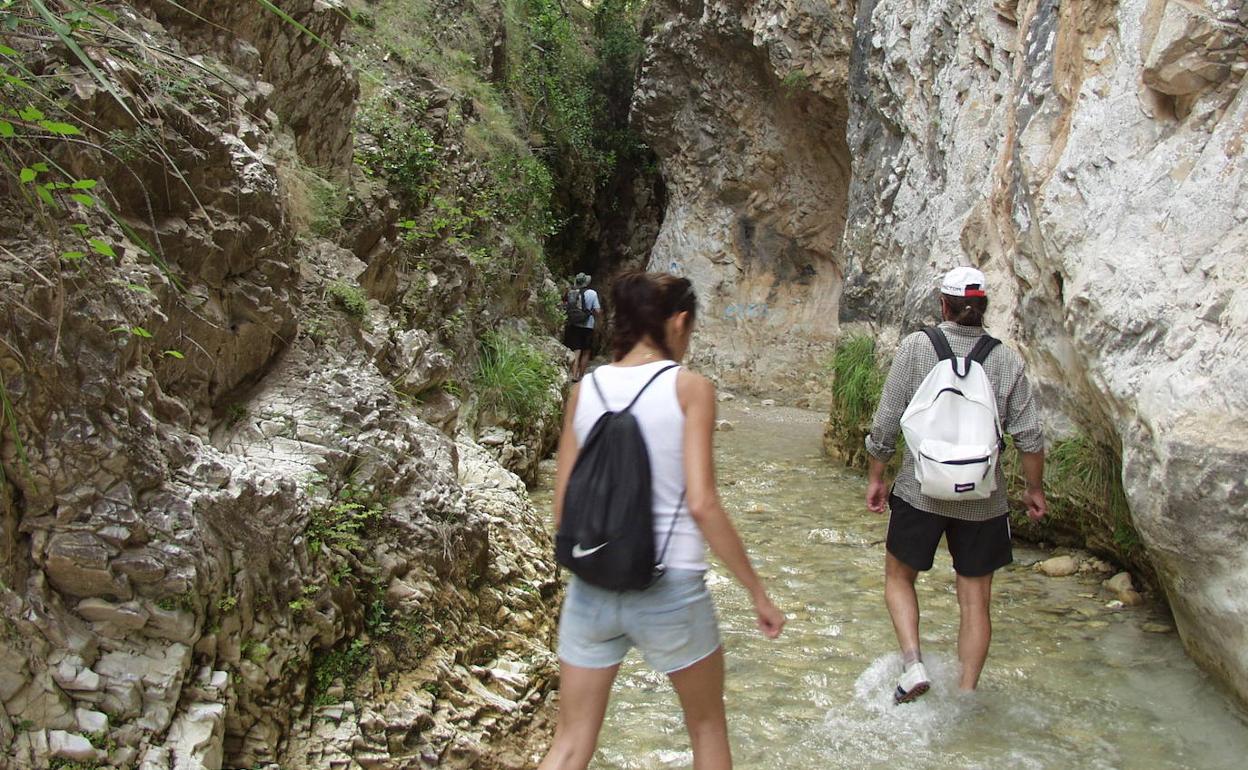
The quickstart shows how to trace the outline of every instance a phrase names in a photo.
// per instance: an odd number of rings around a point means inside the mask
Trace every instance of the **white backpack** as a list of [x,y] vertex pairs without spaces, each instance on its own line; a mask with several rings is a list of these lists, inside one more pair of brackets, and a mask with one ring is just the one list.
[[996,489],[996,470],[1004,444],[995,393],[982,364],[1000,341],[987,335],[980,338],[968,356],[962,359],[955,357],[944,333],[936,328],[925,328],[925,332],[936,349],[939,361],[922,382],[903,414],[900,423],[908,447],[914,456],[916,477],[924,496],[942,500],[987,500]]

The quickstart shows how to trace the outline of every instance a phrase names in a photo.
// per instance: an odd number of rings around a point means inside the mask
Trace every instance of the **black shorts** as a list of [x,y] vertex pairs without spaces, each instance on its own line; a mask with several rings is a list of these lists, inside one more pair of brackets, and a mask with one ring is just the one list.
[[886,543],[887,550],[895,557],[915,570],[924,571],[931,569],[936,550],[943,533],[952,556],[955,572],[966,577],[979,577],[988,575],[1012,562],[1012,547],[1008,515],[1004,515],[980,522],[966,521],[927,512],[916,508],[892,493],[889,500],[891,510]]
[[587,350],[592,349],[593,329],[569,324],[565,327],[564,340],[565,346],[574,351]]

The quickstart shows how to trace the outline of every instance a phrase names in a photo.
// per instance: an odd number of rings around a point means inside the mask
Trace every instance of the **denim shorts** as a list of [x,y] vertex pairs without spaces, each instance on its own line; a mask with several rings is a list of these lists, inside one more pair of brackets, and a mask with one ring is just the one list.
[[567,590],[560,621],[558,649],[559,658],[567,664],[587,668],[606,668],[621,663],[631,647],[637,647],[649,665],[661,673],[672,673],[688,667],[711,655],[721,644],[715,607],[705,584],[703,571],[670,569],[653,586],[641,591],[618,592],[591,586],[573,575]]

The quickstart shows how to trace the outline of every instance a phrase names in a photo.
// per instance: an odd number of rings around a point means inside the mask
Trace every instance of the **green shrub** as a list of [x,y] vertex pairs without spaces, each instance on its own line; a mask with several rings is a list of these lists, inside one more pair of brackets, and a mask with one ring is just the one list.
[[374,102],[361,109],[357,117],[357,127],[374,138],[375,143],[362,142],[357,145],[356,162],[370,175],[383,177],[412,206],[419,208],[426,204],[438,187],[438,177],[443,165],[441,157],[442,150],[429,131],[416,120],[416,116],[402,114],[379,102]]
[[378,501],[366,502],[349,493],[342,493],[338,500],[312,510],[306,534],[309,550],[314,557],[325,547],[359,551],[363,546],[362,533],[368,525],[381,517],[384,508]]
[[273,650],[268,644],[249,639],[241,645],[240,654],[245,658],[258,666],[262,666],[272,654]]
[[478,363],[474,378],[474,385],[479,401],[479,409],[519,420],[526,420],[540,417],[547,411],[551,401],[550,392],[558,377],[558,371],[554,365],[541,351],[517,335],[494,331],[486,334],[480,343]]
[[[825,428],[824,447],[828,454],[842,458],[851,467],[865,468],[867,463],[864,442],[870,428],[887,373],[877,361],[875,340],[866,336],[856,335],[845,338],[839,343],[829,366],[833,379],[831,411]],[[899,432],[896,457],[900,458],[904,448]]]
[[320,172],[306,165],[291,151],[278,154],[278,173],[282,186],[288,214],[296,232],[326,238],[332,237],[340,231],[347,210],[348,198],[346,189]]
[[805,92],[810,89],[809,77],[802,70],[793,70],[784,76],[781,81],[781,85],[787,96],[792,97]]
[[364,640],[355,639],[349,645],[318,654],[314,659],[312,670],[312,692],[314,704],[318,706],[329,705],[335,702],[327,693],[335,680],[341,679],[350,691],[352,679],[365,671],[369,662],[369,646]]
[[1046,456],[1045,483],[1046,495],[1050,501],[1050,525],[1080,530],[1091,547],[1117,553],[1127,562],[1139,557],[1140,542],[1131,520],[1130,510],[1122,480],[1122,465],[1120,451],[1109,444],[1097,441],[1082,433],[1053,443]]
[[333,303],[353,318],[362,319],[366,316],[368,308],[366,296],[360,287],[341,281],[331,281],[326,288],[326,293]]

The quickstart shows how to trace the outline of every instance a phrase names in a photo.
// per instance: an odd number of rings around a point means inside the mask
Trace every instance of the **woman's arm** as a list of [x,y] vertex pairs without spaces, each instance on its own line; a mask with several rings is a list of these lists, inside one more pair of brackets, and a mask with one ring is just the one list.
[[564,411],[564,420],[557,450],[557,457],[554,504],[554,521],[557,529],[561,521],[564,499],[569,479],[579,451],[579,447],[574,428],[574,422],[579,393],[580,384],[576,383],[571,390]]
[[717,409],[714,386],[702,376],[682,369],[678,374],[677,391],[681,406],[685,413],[684,460],[687,489],[686,498],[690,512],[712,551],[752,596],[760,630],[769,638],[777,637],[785,624],[785,617],[771,602],[761,580],[754,570],[739,535],[721,504],[716,488],[712,438]]

